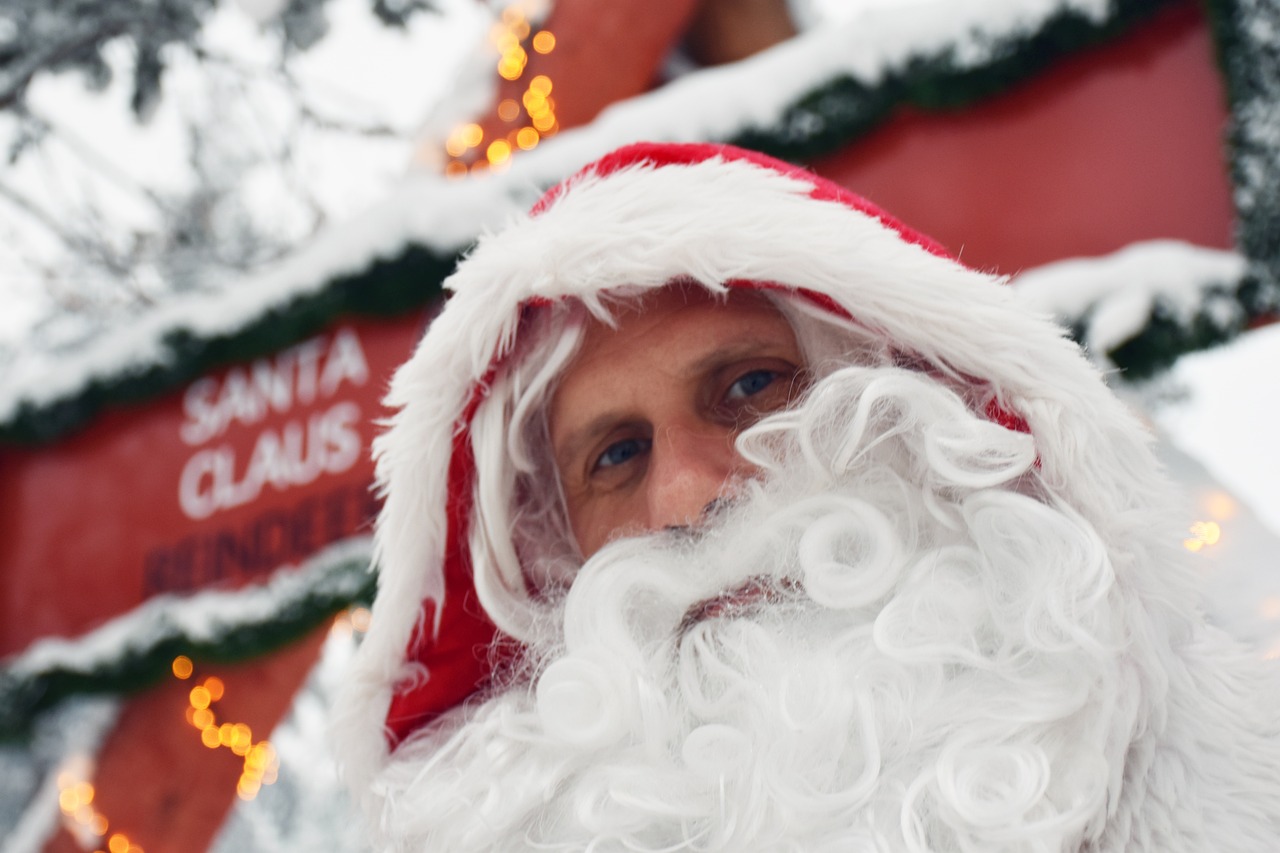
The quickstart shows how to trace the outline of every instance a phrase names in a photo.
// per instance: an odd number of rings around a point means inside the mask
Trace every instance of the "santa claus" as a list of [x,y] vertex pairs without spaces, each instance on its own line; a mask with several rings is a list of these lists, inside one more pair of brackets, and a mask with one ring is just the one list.
[[524,220],[481,242],[447,283],[455,294],[393,384],[389,400],[399,413],[375,447],[385,504],[377,529],[379,596],[336,727],[346,774],[371,816],[379,849],[413,851],[541,850],[1183,851],[1280,850],[1280,710],[1270,673],[1200,618],[1194,582],[1146,435],[1057,326],[1021,311],[998,279],[967,269],[937,246],[841,188],[784,164],[730,147],[639,144],[613,153],[550,192]]

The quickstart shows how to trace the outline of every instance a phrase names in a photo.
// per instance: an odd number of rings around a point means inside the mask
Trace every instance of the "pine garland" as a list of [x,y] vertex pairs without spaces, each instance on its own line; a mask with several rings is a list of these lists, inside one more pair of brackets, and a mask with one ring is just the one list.
[[[770,127],[747,129],[729,141],[798,162],[835,150],[870,131],[897,109],[907,104],[926,110],[958,109],[1008,89],[1072,53],[1113,38],[1178,0],[1115,0],[1112,11],[1098,20],[1066,6],[1035,32],[996,43],[983,63],[962,63],[950,49],[933,56],[916,56],[873,87],[847,77],[836,78],[801,98]],[[177,388],[218,367],[270,354],[317,333],[343,314],[392,315],[424,305],[441,294],[440,284],[453,268],[459,256],[412,244],[395,257],[378,261],[361,273],[334,279],[316,293],[281,306],[234,333],[214,338],[175,333],[163,342],[167,358],[151,367],[89,382],[79,393],[47,405],[24,404],[0,429],[0,443],[31,444],[51,442],[83,426],[104,409],[139,402]],[[1280,300],[1280,168],[1276,168],[1277,112],[1280,96],[1275,46],[1250,33],[1250,15],[1276,15],[1277,0],[1209,0],[1235,114],[1233,173],[1241,215],[1241,243],[1254,264],[1250,280],[1236,292],[1248,319],[1276,312]],[[1117,356],[1133,366],[1136,374],[1159,369],[1183,352],[1222,339],[1195,327],[1171,328],[1164,317],[1152,315],[1153,328],[1134,349]]]
[[799,163],[837,150],[874,129],[897,109],[908,105],[927,111],[960,110],[1028,80],[1060,60],[1090,46],[1111,40],[1178,0],[1113,0],[1113,10],[1099,20],[1066,5],[1034,32],[997,41],[989,47],[988,57],[983,63],[962,62],[951,48],[932,56],[914,56],[902,68],[892,69],[873,87],[846,75],[836,78],[801,98],[771,126],[745,130],[730,142]]
[[[44,640],[0,671],[0,738],[20,737],[34,715],[76,692],[122,692],[157,681],[179,653],[203,661],[241,660],[261,654],[299,637],[351,602],[372,598],[367,542],[324,551],[302,572],[279,572],[267,586],[235,593],[205,592],[191,598],[157,600],[79,640]],[[1201,305],[1189,313],[1156,299],[1144,328],[1106,354],[1129,378],[1147,377],[1169,366],[1181,353],[1222,342],[1246,326],[1280,312],[1280,46],[1262,34],[1280,31],[1280,0],[1208,0],[1232,107],[1232,174],[1239,217],[1239,243],[1251,266],[1244,279],[1203,288]],[[83,426],[104,409],[142,401],[174,389],[218,367],[264,356],[320,332],[341,315],[392,316],[423,306],[441,294],[441,284],[459,257],[412,244],[394,258],[379,260],[363,272],[334,279],[317,292],[281,306],[234,333],[212,338],[176,333],[165,340],[165,363],[89,383],[79,394],[45,406],[24,405],[0,430],[0,443],[27,444],[53,441]],[[1176,0],[1115,0],[1113,13],[1098,21],[1066,8],[1034,33],[996,45],[986,63],[965,66],[950,52],[914,59],[873,88],[842,76],[799,99],[773,127],[746,129],[732,142],[799,162],[836,149],[871,130],[903,104],[930,110],[957,109],[1007,89],[1075,51],[1115,37]],[[1089,314],[1067,319],[1078,341],[1088,341]]]
[[1249,275],[1236,296],[1251,321],[1280,315],[1280,36],[1280,0],[1213,0],[1208,5],[1231,107],[1229,142],[1232,150],[1231,165],[1235,209],[1238,217],[1237,244],[1250,262]]
[[429,248],[411,245],[394,258],[376,260],[362,273],[335,278],[312,294],[301,296],[266,313],[232,334],[205,338],[186,332],[170,334],[161,342],[167,357],[147,368],[90,381],[79,393],[46,405],[22,404],[9,421],[0,425],[0,444],[25,445],[49,443],[83,427],[104,410],[143,402],[180,387],[217,368],[267,356],[322,332],[341,316],[390,317],[425,306],[442,295],[441,283],[457,264],[458,253],[441,254]]
[[372,601],[375,577],[368,571],[371,551],[370,538],[360,536],[329,547],[295,570],[279,569],[267,583],[236,591],[209,590],[188,597],[160,596],[76,639],[45,638],[0,669],[0,740],[22,738],[35,716],[73,694],[129,692],[160,681],[169,671],[173,658],[182,654],[198,662],[230,663],[257,657],[298,639],[339,611],[357,602]]

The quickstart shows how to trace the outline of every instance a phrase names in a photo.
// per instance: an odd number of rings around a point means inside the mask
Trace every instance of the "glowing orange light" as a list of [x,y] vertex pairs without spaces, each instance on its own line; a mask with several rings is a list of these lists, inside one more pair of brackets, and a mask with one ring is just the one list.
[[131,845],[128,839],[123,834],[117,833],[111,836],[108,841],[108,849],[113,853],[126,853]]
[[497,113],[500,119],[507,122],[513,121],[519,116],[520,110],[520,106],[515,100],[507,98],[501,101],[497,108]]
[[523,72],[523,64],[504,60],[498,67],[498,72],[501,77],[509,81],[517,81]]
[[472,123],[464,126],[461,132],[461,137],[468,148],[478,147],[483,140],[483,130],[479,124]]
[[536,93],[544,97],[548,96],[552,90],[552,82],[549,77],[542,75],[538,75],[530,80],[528,90]]
[[203,730],[215,724],[215,717],[212,711],[208,709],[192,709],[191,720],[192,725],[197,728]]
[[95,795],[95,789],[89,782],[81,782],[74,787],[78,801],[83,804],[88,804],[92,803]]
[[193,673],[193,663],[188,657],[180,655],[174,658],[172,665],[173,674],[180,679],[186,679]]
[[517,6],[514,5],[506,7],[501,14],[502,21],[509,26],[514,27],[525,20],[524,11]]
[[1209,521],[1197,521],[1190,526],[1191,536],[1183,541],[1184,547],[1194,552],[1198,552],[1204,548],[1218,543],[1221,537],[1221,527],[1217,522]]
[[1233,518],[1238,510],[1238,506],[1235,500],[1228,494],[1222,491],[1212,491],[1204,499],[1202,504],[1209,515],[1216,520],[1223,521]]
[[513,26],[513,32],[518,39],[522,41],[530,35],[531,28],[528,22],[522,19],[522,20]]
[[191,689],[189,696],[189,702],[192,707],[198,709],[206,709],[210,706],[211,698],[210,692],[204,685],[199,685]]
[[446,139],[445,147],[446,151],[451,157],[458,157],[465,153],[468,148],[468,145],[460,132],[456,131]]
[[548,111],[540,114],[532,118],[532,123],[535,129],[541,133],[546,134],[552,131],[555,125],[555,116]]
[[108,826],[108,821],[102,814],[98,813],[93,816],[89,824],[90,828],[94,835],[99,836],[103,836],[107,832]]
[[215,676],[210,676],[205,680],[203,685],[210,695],[211,701],[215,702],[220,700],[223,696],[225,691],[225,686],[222,680]]
[[504,140],[496,140],[487,147],[486,156],[491,164],[496,165],[503,163],[509,159],[511,155],[511,147],[509,143]]
[[456,160],[448,163],[445,169],[445,175],[450,178],[458,178],[466,175],[468,170],[466,164]]
[[203,729],[201,733],[202,744],[211,749],[217,749],[220,745],[219,727],[211,725]]
[[541,54],[548,54],[554,50],[556,43],[555,36],[549,31],[543,30],[534,35],[532,45],[535,51]]
[[517,145],[523,150],[529,150],[536,147],[540,139],[538,131],[531,127],[523,127],[517,133]]
[[59,794],[59,804],[61,811],[67,814],[73,813],[79,805],[74,788],[63,788]]
[[1280,596],[1270,596],[1262,600],[1259,607],[1259,612],[1263,619],[1274,621],[1280,619]]

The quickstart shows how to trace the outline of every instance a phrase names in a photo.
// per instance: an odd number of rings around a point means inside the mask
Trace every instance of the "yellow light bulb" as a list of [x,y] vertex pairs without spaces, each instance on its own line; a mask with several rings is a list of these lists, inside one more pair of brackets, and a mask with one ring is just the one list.
[[212,698],[208,689],[202,685],[192,688],[189,694],[189,699],[190,705],[198,710],[208,708]]
[[505,140],[496,140],[488,146],[486,153],[486,157],[491,164],[496,165],[504,162],[510,158],[511,154],[511,145]]
[[532,45],[535,51],[541,54],[548,54],[554,50],[556,43],[555,36],[549,31],[543,30],[534,35]]
[[462,130],[462,139],[469,148],[477,147],[483,140],[483,130],[479,124],[472,123],[465,126]]
[[172,663],[172,671],[175,676],[180,679],[186,679],[190,677],[194,669],[192,661],[186,656],[179,655],[175,657]]
[[218,701],[223,697],[225,690],[225,686],[222,680],[214,675],[205,680],[204,685],[205,689],[209,692],[212,703]]
[[523,150],[529,150],[535,147],[539,143],[540,136],[537,130],[531,127],[523,127],[517,133],[517,145]]
[[513,121],[519,116],[520,106],[515,100],[509,98],[501,101],[497,108],[497,113],[500,119],[507,122]]
[[108,841],[108,849],[113,853],[127,853],[130,843],[127,838],[123,834],[117,833],[112,835]]
[[529,91],[535,92],[545,97],[551,93],[552,89],[552,82],[549,77],[542,75],[536,75],[530,82],[528,87]]

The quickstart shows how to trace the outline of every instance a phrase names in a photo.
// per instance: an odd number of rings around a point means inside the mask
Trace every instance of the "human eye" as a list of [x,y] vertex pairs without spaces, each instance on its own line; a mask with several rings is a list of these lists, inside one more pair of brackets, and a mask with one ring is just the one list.
[[779,372],[766,369],[756,369],[748,372],[736,379],[729,387],[725,395],[726,400],[744,400],[760,393],[773,384],[780,376]]
[[648,451],[651,443],[648,438],[625,438],[612,443],[595,459],[594,470],[598,471],[604,469],[616,468],[625,464]]
[[758,359],[751,363],[739,364],[727,372],[712,408],[718,418],[740,429],[750,425],[763,416],[789,407],[802,389],[802,370],[788,361],[779,359]]

